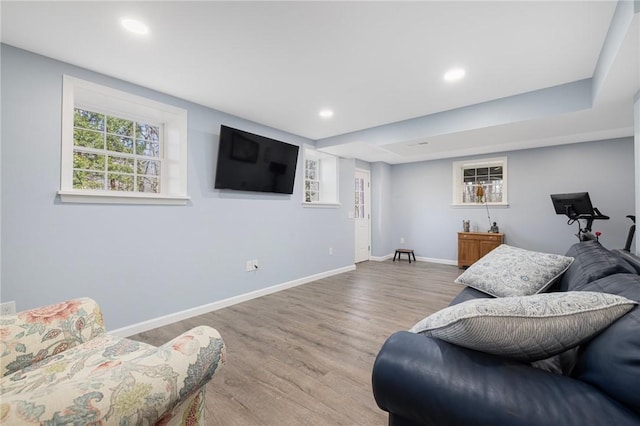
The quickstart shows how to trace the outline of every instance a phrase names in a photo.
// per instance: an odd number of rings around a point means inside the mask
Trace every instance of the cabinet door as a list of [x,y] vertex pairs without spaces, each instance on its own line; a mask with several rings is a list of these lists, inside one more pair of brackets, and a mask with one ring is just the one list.
[[473,239],[469,239],[459,238],[458,245],[458,267],[469,266],[475,262],[479,258],[480,248],[478,242],[480,241]]
[[497,237],[492,237],[489,239],[479,241],[479,258],[482,257],[487,254],[494,249],[498,247],[501,243],[500,239]]

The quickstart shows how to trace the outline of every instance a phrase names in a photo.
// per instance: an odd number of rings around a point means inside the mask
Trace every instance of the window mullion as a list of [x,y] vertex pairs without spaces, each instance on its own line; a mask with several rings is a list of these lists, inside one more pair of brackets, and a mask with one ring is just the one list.
[[133,120],[133,133],[132,148],[133,154],[137,157],[134,157],[133,162],[133,170],[134,174],[133,183],[133,187],[134,191],[138,191],[137,174],[138,165],[137,152],[137,134],[136,134],[138,126],[137,125],[137,121]]
[[104,190],[109,190],[108,163],[108,155],[106,155],[107,147],[107,116],[108,115],[104,114],[104,128],[102,133],[103,139],[103,145],[104,161],[103,185],[102,188]]

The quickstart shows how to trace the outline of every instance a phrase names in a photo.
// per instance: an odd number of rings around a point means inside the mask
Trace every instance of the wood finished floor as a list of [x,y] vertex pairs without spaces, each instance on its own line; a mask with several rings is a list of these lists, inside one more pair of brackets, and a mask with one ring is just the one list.
[[386,425],[388,416],[376,406],[371,389],[371,370],[378,351],[387,337],[395,331],[407,329],[423,317],[446,306],[463,287],[452,282],[461,273],[457,267],[423,262],[389,261],[382,262],[362,262],[355,270],[276,293],[136,335],[131,338],[155,345],[160,345],[196,325],[205,324],[217,328],[227,345],[227,363],[207,386],[206,417],[208,425]]

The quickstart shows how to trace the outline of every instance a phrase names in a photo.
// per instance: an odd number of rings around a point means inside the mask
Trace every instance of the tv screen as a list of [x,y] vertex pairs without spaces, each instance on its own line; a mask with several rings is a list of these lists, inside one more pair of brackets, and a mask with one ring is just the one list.
[[294,185],[299,147],[298,146],[222,125],[220,131],[218,156],[215,180],[215,189],[221,189],[292,194]]
[[553,204],[557,215],[566,215],[570,217],[584,215],[593,215],[593,209],[588,192],[580,192],[578,193],[554,194],[550,195]]

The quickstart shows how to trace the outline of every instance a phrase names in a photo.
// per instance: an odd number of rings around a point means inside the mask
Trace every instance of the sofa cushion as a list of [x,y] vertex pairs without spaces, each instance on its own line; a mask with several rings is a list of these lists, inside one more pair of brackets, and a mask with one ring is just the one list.
[[566,256],[536,252],[502,244],[472,265],[454,281],[463,284],[497,297],[522,296],[536,294],[545,290],[570,266],[574,258]]
[[575,290],[578,286],[583,285],[609,275],[620,273],[635,273],[635,269],[621,258],[594,241],[589,241],[574,244],[565,255],[576,258],[564,274],[558,285],[554,290],[563,291],[570,291]]
[[627,263],[634,269],[636,273],[640,273],[640,257],[632,253],[626,251],[622,249],[614,249],[610,251],[618,257],[623,259]]
[[595,292],[576,292],[548,293],[530,296],[471,300],[445,308],[420,321],[409,331],[440,339],[464,347],[529,362],[544,359],[568,350],[591,338],[634,307],[636,302],[617,295]]
[[[603,390],[615,399],[624,403],[640,413],[640,393],[637,389],[640,381],[640,309],[637,306],[588,343],[581,346],[577,352],[575,363],[571,376],[575,378],[589,383]],[[622,273],[605,277],[585,285],[580,290],[603,292],[619,295],[635,301],[640,302],[640,275]]]

